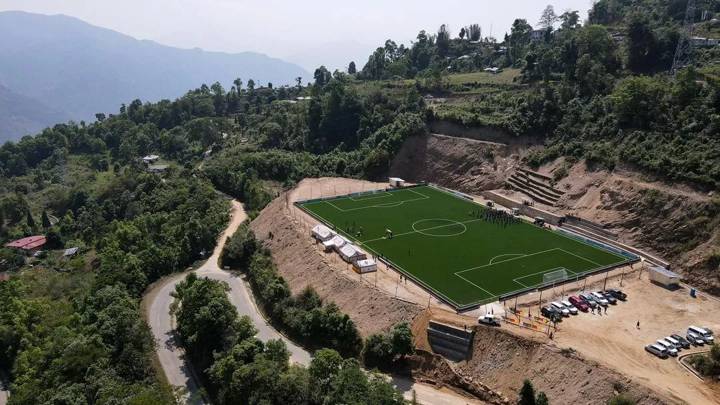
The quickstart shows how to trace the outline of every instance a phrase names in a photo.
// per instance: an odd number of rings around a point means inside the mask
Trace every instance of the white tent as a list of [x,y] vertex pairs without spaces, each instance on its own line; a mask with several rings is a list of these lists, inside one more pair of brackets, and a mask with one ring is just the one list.
[[360,260],[366,259],[368,257],[363,253],[355,246],[349,243],[347,243],[339,249],[339,254],[346,262],[351,263]]
[[317,240],[323,242],[330,239],[334,236],[333,232],[327,227],[321,224],[319,224],[312,228],[312,236]]
[[389,180],[389,185],[392,187],[397,188],[401,188],[404,186],[405,182],[403,179],[395,177],[390,177]]
[[376,262],[372,259],[363,259],[356,261],[353,265],[354,270],[358,273],[362,274],[377,271],[377,266]]
[[323,242],[322,242],[324,246],[325,251],[338,250],[347,243],[348,243],[344,238],[339,235],[336,235],[330,239]]

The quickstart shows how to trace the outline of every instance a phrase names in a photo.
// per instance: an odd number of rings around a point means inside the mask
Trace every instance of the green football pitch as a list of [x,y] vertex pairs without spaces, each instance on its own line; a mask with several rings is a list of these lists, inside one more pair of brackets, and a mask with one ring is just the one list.
[[375,257],[381,257],[394,267],[457,308],[466,308],[521,290],[531,289],[544,283],[544,274],[564,271],[571,280],[599,269],[616,266],[631,261],[628,257],[594,246],[572,237],[505,215],[504,219],[492,214],[493,210],[433,186],[414,187],[298,203],[302,208],[337,232],[341,234]]

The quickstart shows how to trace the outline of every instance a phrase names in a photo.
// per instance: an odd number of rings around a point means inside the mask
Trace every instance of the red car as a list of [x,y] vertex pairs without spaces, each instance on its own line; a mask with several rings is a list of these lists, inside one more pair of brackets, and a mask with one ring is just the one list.
[[578,297],[576,296],[572,296],[567,299],[570,303],[581,311],[586,312],[590,309],[589,308],[588,304]]

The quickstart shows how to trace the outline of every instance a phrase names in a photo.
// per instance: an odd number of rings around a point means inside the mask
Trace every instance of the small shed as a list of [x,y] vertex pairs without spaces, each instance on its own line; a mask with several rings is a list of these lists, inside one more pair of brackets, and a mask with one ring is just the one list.
[[160,156],[152,154],[150,155],[144,156],[142,159],[145,164],[152,164],[156,162],[160,159]]
[[353,263],[353,268],[357,273],[362,274],[373,272],[377,271],[377,266],[376,262],[372,259],[362,259]]
[[397,177],[390,177],[389,179],[389,183],[390,187],[396,188],[400,188],[404,187],[405,183],[406,182],[402,179]]
[[319,224],[312,228],[311,236],[318,241],[323,242],[328,240],[332,238],[334,234],[329,228],[321,224]]
[[322,242],[325,251],[328,252],[334,250],[339,251],[339,249],[347,243],[348,243],[343,237],[339,235],[335,235],[335,236],[328,240]]
[[357,247],[350,243],[347,243],[339,249],[339,253],[343,260],[349,263],[352,263],[361,260],[367,259],[367,256],[357,248]]
[[78,252],[79,248],[77,247],[74,247],[66,249],[65,250],[63,254],[63,257],[69,257],[73,256]]
[[663,267],[657,266],[649,268],[649,277],[652,282],[661,285],[665,287],[678,287],[682,276]]

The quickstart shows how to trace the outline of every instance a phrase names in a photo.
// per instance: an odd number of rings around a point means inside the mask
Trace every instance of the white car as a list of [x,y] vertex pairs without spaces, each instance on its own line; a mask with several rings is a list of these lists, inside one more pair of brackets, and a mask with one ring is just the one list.
[[499,323],[496,317],[492,314],[487,314],[480,316],[478,319],[478,323],[493,326],[499,326]]
[[567,308],[562,304],[558,302],[551,302],[551,306],[561,313],[562,313],[563,316],[567,317],[571,314],[570,313],[569,309]]
[[606,308],[609,304],[608,300],[601,293],[597,292],[591,292],[592,296],[598,304]]
[[663,339],[659,339],[655,342],[659,345],[665,348],[670,356],[677,356],[678,354],[678,350],[669,342]]
[[693,333],[697,335],[702,339],[703,339],[706,344],[713,344],[714,342],[714,338],[712,334],[710,331],[700,327],[694,326],[690,326],[688,329],[688,333]]
[[564,300],[560,302],[562,303],[565,308],[567,308],[572,315],[577,315],[579,310],[568,301],[566,300]]
[[660,358],[664,359],[668,357],[668,353],[666,349],[662,346],[657,344],[652,344],[645,347],[645,350],[655,355]]
[[682,345],[679,341],[674,338],[670,336],[666,336],[668,337],[663,338],[663,340],[667,341],[673,345],[678,351],[681,351],[682,349]]

